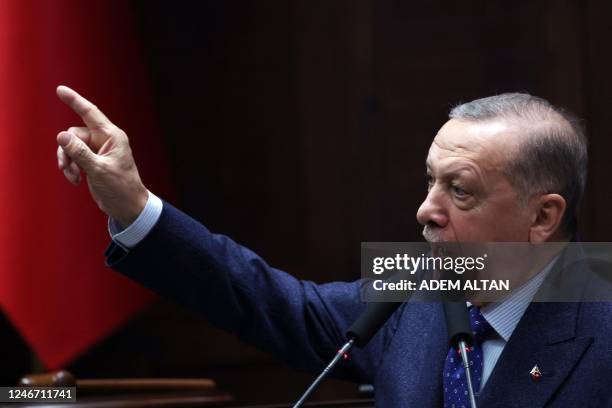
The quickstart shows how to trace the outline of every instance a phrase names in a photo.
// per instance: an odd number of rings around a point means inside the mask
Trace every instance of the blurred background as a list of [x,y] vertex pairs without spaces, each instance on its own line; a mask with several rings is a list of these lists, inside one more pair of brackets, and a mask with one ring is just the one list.
[[[84,292],[96,302],[87,316],[50,340],[44,337],[79,306],[66,288],[84,276],[115,274],[103,268],[102,252],[108,241],[104,216],[88,200],[86,187],[74,191],[54,168],[54,135],[78,120],[55,100],[54,87],[65,82],[95,102],[129,137],[146,186],[217,232],[222,232],[263,256],[270,264],[301,278],[321,282],[358,279],[360,241],[421,241],[421,232],[414,215],[425,194],[424,163],[429,145],[453,104],[508,91],[525,91],[546,98],[585,119],[590,140],[589,184],[580,219],[582,238],[589,241],[610,241],[612,218],[608,215],[612,186],[608,179],[610,173],[612,84],[612,3],[605,0],[510,1],[298,0],[81,2],[77,1],[3,2],[0,14],[5,23],[0,36],[0,52],[11,68],[0,69],[4,92],[0,106],[3,146],[1,179],[5,218],[0,225],[0,243],[7,250],[0,266],[0,306],[0,385],[13,385],[23,374],[65,367],[81,378],[116,377],[211,377],[242,402],[292,401],[314,376],[294,372],[274,359],[232,339],[190,312],[133,287],[141,301],[124,303],[112,283],[102,292],[94,282]],[[31,178],[46,177],[45,186],[14,180],[21,175],[22,158],[38,147]],[[351,396],[357,393],[354,385],[329,380],[316,398]],[[73,241],[94,248],[93,255],[70,265]],[[61,346],[100,321],[107,322],[70,349]],[[64,286],[39,289],[55,273],[68,273]],[[114,318],[98,320],[97,315],[125,303]],[[58,220],[43,231],[31,216],[42,213],[40,223]],[[79,199],[88,214],[65,209]],[[59,301],[55,317],[40,312]],[[23,261],[40,248],[37,264]],[[51,323],[34,333],[28,328],[43,321]],[[57,241],[55,246],[44,252],[45,240]],[[37,187],[24,195],[23,184]],[[82,229],[85,218],[93,223],[90,229]],[[15,284],[16,277],[25,276],[28,281]],[[50,343],[63,350],[60,358]],[[28,86],[27,99],[20,99]]]

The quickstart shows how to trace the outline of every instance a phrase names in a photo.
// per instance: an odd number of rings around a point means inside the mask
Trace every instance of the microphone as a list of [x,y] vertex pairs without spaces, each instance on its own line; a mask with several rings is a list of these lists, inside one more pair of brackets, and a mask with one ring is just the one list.
[[[403,302],[374,302],[368,303],[366,309],[358,318],[347,330],[346,335],[349,340],[339,349],[336,355],[293,406],[293,408],[300,408],[306,400],[318,385],[342,358],[348,358],[348,354],[351,349],[355,345],[361,348],[365,346],[379,329],[383,326],[392,314],[410,297],[410,293]],[[397,281],[406,274],[398,273],[389,280],[392,281]]]
[[454,348],[458,348],[460,340],[464,340],[469,348],[473,342],[473,336],[469,318],[468,310],[465,301],[445,300],[442,301],[447,329],[449,335],[450,345]]
[[404,302],[379,302],[375,303],[369,303],[366,309],[352,325],[348,329],[346,333],[347,337],[354,339],[354,344],[359,347],[364,347],[389,318],[399,307]]
[[442,301],[445,319],[450,340],[450,346],[454,349],[458,349],[461,356],[463,367],[465,371],[471,408],[477,408],[476,401],[471,376],[469,361],[467,354],[467,348],[473,345],[473,336],[469,318],[467,306],[465,301],[452,301],[446,299]]
[[300,408],[306,400],[318,385],[342,358],[348,358],[348,353],[355,344],[359,347],[364,347],[378,330],[379,330],[393,313],[403,302],[378,302],[376,303],[369,303],[366,309],[352,325],[347,330],[346,335],[349,339],[338,351],[336,355],[317,378],[312,383],[297,402],[293,406],[293,408]]
[[[407,291],[402,301],[389,302],[384,300],[385,293],[372,295],[368,296],[373,299],[377,296],[379,301],[370,301],[366,309],[347,330],[346,337],[355,339],[355,345],[359,347],[365,347],[374,335],[386,322],[395,311],[412,296],[413,292]],[[418,282],[422,277],[422,270],[419,274],[415,275],[407,271],[402,271],[395,274],[388,279],[388,282],[395,283],[407,280]]]

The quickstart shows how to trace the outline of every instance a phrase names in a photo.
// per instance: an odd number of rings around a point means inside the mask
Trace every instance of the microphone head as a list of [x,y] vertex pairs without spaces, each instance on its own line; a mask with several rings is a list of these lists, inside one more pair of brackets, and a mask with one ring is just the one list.
[[374,303],[369,303],[366,309],[352,325],[348,329],[346,333],[347,337],[355,339],[354,344],[359,347],[364,347],[370,340],[373,336],[382,326],[402,303],[403,302],[378,302]]
[[[385,294],[382,292],[371,297],[382,301],[373,301],[368,304],[366,309],[348,329],[346,333],[348,338],[354,338],[354,344],[359,347],[364,347],[374,335],[386,322],[393,313],[404,303],[409,299],[412,293],[408,292],[402,302],[393,302],[383,301]],[[387,282],[400,282],[403,280],[415,280],[416,278],[413,274],[408,271],[401,271],[390,277]]]
[[450,347],[457,348],[460,341],[464,340],[469,347],[473,344],[473,335],[469,319],[469,313],[465,300],[458,301],[442,300],[446,324],[450,340]]

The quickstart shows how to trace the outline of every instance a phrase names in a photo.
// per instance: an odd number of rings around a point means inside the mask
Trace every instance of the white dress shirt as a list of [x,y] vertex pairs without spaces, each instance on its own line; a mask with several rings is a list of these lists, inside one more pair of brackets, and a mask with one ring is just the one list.
[[149,191],[147,203],[135,221],[125,229],[121,229],[120,225],[113,219],[109,217],[108,226],[109,232],[114,242],[127,251],[142,241],[155,225],[161,214],[163,206],[162,200]]

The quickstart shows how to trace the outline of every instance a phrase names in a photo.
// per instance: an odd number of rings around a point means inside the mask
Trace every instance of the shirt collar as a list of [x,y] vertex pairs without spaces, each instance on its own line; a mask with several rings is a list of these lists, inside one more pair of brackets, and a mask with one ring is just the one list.
[[481,308],[481,313],[486,320],[499,335],[507,342],[512,334],[540,286],[552,268],[558,257],[555,257],[536,275],[520,287],[510,293],[508,297],[502,301],[489,303]]

